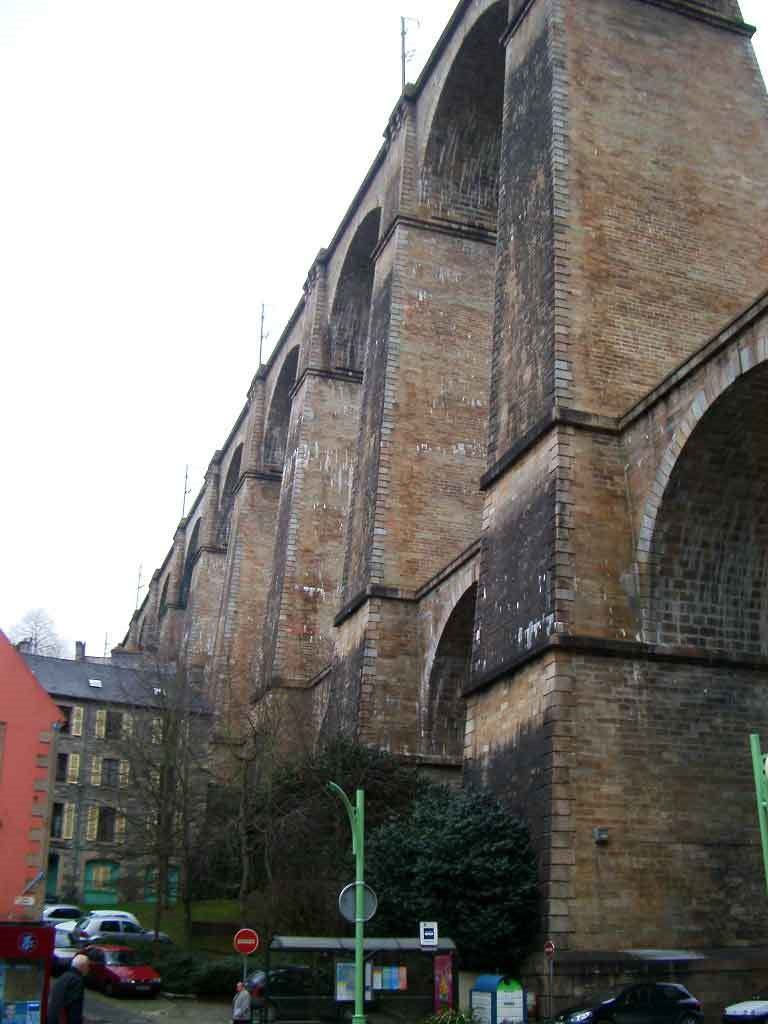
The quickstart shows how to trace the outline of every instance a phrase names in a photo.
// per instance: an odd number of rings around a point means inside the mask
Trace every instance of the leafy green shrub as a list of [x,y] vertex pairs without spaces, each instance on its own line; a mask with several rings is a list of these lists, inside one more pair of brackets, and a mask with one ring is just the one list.
[[220,957],[212,957],[201,953],[185,952],[170,946],[155,944],[149,944],[141,948],[141,952],[160,974],[163,980],[162,984],[163,990],[179,994],[209,996],[232,995],[236,981],[240,979],[242,974],[242,961],[238,956]]
[[464,1011],[456,1009],[447,1009],[430,1015],[423,1019],[422,1024],[477,1024],[477,1019],[472,1011]]

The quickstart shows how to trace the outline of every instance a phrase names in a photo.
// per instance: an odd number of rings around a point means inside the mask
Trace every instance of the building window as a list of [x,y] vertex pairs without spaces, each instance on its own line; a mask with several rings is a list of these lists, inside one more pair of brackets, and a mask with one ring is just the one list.
[[80,769],[80,753],[74,753],[68,754],[64,753],[57,754],[56,771],[56,782],[65,782],[71,784],[77,784],[79,781]]
[[99,709],[96,713],[95,726],[94,731],[96,738],[119,739],[124,735],[123,724],[123,716],[121,712],[111,710]]
[[83,707],[79,706],[59,706],[59,710],[65,720],[60,724],[60,733],[73,736],[81,736],[83,731],[84,711]]
[[57,754],[56,771],[55,778],[56,782],[65,782],[67,778],[67,774],[68,754]]
[[64,809],[64,804],[59,802],[54,802],[52,806],[50,834],[52,838],[62,838],[62,832]]
[[115,829],[116,813],[114,808],[108,807],[99,808],[96,839],[100,842],[114,842],[115,838]]
[[118,759],[112,758],[104,758],[102,762],[102,785],[110,787],[117,787],[119,783],[119,775],[120,763]]
[[74,832],[74,824],[75,804],[72,802],[56,802],[52,805],[50,834],[53,839],[72,839]]

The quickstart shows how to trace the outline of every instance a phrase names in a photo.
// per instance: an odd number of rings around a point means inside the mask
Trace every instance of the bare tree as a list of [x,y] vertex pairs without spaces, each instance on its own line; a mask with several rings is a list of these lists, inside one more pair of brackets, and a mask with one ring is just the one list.
[[129,729],[124,730],[120,749],[129,766],[131,794],[124,811],[127,824],[126,845],[129,858],[140,868],[150,868],[156,889],[154,930],[159,932],[166,901],[171,867],[178,864],[180,868],[181,893],[188,925],[191,918],[190,865],[194,844],[202,824],[208,780],[208,749],[211,715],[197,688],[184,670],[156,665],[146,667],[141,674],[141,692],[133,695],[136,709]]
[[57,657],[61,655],[62,643],[58,635],[52,619],[44,609],[36,608],[27,612],[9,632],[9,639],[16,644],[24,642],[29,653]]

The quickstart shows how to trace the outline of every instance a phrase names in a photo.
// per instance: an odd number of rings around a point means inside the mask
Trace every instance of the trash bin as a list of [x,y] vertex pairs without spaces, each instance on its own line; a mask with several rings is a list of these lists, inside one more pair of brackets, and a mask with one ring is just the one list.
[[479,976],[470,992],[470,1007],[479,1024],[525,1024],[527,1020],[527,1002],[525,990],[519,981],[500,975],[485,974]]

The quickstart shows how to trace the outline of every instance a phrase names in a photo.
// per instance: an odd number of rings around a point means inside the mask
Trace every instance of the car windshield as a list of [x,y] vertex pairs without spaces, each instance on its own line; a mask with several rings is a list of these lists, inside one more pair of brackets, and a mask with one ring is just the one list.
[[136,952],[129,950],[113,950],[106,954],[105,962],[110,965],[136,966],[141,963]]

